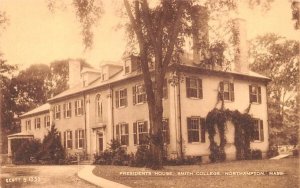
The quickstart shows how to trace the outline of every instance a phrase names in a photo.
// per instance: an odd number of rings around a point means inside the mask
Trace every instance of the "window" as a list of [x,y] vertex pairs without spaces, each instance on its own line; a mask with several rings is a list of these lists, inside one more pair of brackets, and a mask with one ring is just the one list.
[[229,101],[234,101],[234,84],[226,81],[222,81],[224,82],[220,82],[220,95],[221,99]]
[[83,129],[78,129],[80,130],[76,130],[75,133],[75,148],[80,149],[84,148],[84,144],[85,132]]
[[60,119],[60,105],[56,105],[54,110],[55,112],[54,113],[55,119]]
[[120,141],[121,145],[127,145],[128,147],[129,143],[129,135],[128,124],[124,123],[121,123],[117,125],[116,128],[116,135],[118,140]]
[[47,128],[45,127],[50,127],[50,116],[48,115],[46,116],[44,116],[44,127]]
[[98,119],[101,120],[98,118],[102,118],[103,113],[103,109],[101,96],[99,93],[96,97],[96,114]]
[[71,102],[69,102],[64,104],[63,105],[63,110],[64,118],[70,118],[71,116]]
[[143,84],[141,84],[133,86],[133,102],[134,106],[136,104],[140,104],[146,102],[146,95],[145,88]]
[[192,78],[188,78],[187,76],[186,81],[186,89],[187,97],[190,98],[197,98],[202,99],[203,97],[202,84],[202,80],[200,79]]
[[116,106],[117,108],[122,107],[126,107],[127,105],[127,89],[123,89],[119,90],[115,92],[116,102]]
[[75,115],[78,116],[82,115],[83,113],[83,100],[82,99],[80,100],[76,100],[75,103]]
[[64,144],[65,148],[70,149],[72,149],[72,131],[68,130],[70,131],[65,131],[64,134]]
[[259,103],[260,105],[261,101],[261,87],[254,85],[249,85],[249,95],[250,103]]
[[27,120],[25,123],[26,126],[26,130],[31,130],[31,120]]
[[165,79],[163,85],[163,99],[167,99],[168,97],[168,83],[167,79]]
[[35,118],[35,129],[40,129],[41,127],[41,123],[40,118]]
[[263,120],[257,119],[255,121],[254,127],[254,131],[253,140],[258,141],[264,141],[264,137],[263,124]]
[[205,120],[204,118],[196,117],[190,117],[192,118],[187,118],[188,137],[188,142],[190,143],[194,142],[198,142],[205,143]]
[[146,144],[148,143],[148,128],[147,121],[138,121],[140,122],[136,122],[133,124],[134,128],[133,126],[134,136],[134,143],[135,145]]
[[170,144],[170,137],[169,124],[168,119],[163,119],[163,125],[162,129],[163,135],[163,143]]

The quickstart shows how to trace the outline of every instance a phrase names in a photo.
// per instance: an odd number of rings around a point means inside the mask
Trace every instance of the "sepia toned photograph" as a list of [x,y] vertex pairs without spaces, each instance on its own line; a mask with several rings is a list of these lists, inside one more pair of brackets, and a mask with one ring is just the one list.
[[299,120],[300,84],[299,80],[300,44],[300,0],[65,0],[0,0],[0,174],[0,188],[24,188],[51,187],[116,188],[221,188],[225,187],[240,188],[300,188],[299,167]]

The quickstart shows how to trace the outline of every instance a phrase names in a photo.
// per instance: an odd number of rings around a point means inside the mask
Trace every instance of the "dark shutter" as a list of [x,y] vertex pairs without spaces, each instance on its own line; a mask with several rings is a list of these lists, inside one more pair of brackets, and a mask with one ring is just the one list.
[[202,85],[202,80],[200,79],[198,79],[198,96],[201,100],[203,98],[203,94]]
[[64,131],[64,141],[63,145],[66,149],[66,131]]
[[190,131],[189,131],[191,127],[191,118],[187,118],[187,122],[188,136],[188,143],[191,143],[193,141],[191,140],[192,138],[190,134]]
[[262,104],[261,103],[262,101],[261,100],[261,87],[258,87],[258,103]]
[[166,143],[169,144],[170,144],[170,132],[169,123],[168,119],[165,119],[166,123],[166,128],[165,126],[166,133],[166,137],[168,137],[164,139],[166,139]]
[[73,148],[73,142],[72,131],[70,131],[70,134],[71,144],[70,148]]
[[65,119],[66,117],[66,104],[67,103],[63,104],[63,115]]
[[126,144],[128,147],[129,143],[129,137],[128,132],[129,134],[128,125],[129,124],[125,124],[125,128],[126,140]]
[[249,85],[249,102],[252,103],[253,102],[252,99],[251,95],[252,87],[253,86]]
[[189,97],[190,97],[190,78],[186,77],[186,96]]
[[78,149],[78,138],[79,140],[78,135],[78,130],[75,130],[75,148]]
[[121,141],[120,138],[120,124],[117,124],[116,127],[116,132],[117,140]]
[[142,126],[144,126],[144,130],[146,130],[146,132],[149,132],[148,127],[148,122],[146,121],[144,121],[144,125]]
[[75,112],[75,116],[77,116],[78,112],[77,111],[77,101],[75,101],[75,110],[74,108]]
[[124,90],[126,98],[125,99],[125,106],[127,106],[128,105],[127,100],[127,89]]
[[69,112],[70,110],[70,117],[72,117],[72,104],[73,103],[69,102],[70,107]]
[[120,107],[119,106],[119,91],[115,91],[115,96],[116,108]]
[[200,118],[200,122],[201,126],[200,124],[201,128],[201,142],[204,143],[205,143],[205,128],[206,130],[205,125],[205,119],[204,118]]
[[136,86],[133,86],[132,90],[133,94],[133,105],[137,104],[136,103]]
[[219,84],[220,90],[219,95],[219,99],[222,100],[224,99],[224,84],[222,80]]
[[235,100],[234,93],[234,84],[232,83],[230,83],[230,89],[229,87],[230,93],[230,100],[233,101]]
[[86,133],[84,129],[83,131],[83,148],[85,148],[85,142],[86,136],[85,135]]
[[264,135],[263,124],[263,120],[260,120],[260,126],[259,124],[260,128],[259,126],[260,130],[260,141],[264,141]]
[[133,128],[134,140],[134,144],[137,145],[137,124],[135,121],[133,124]]

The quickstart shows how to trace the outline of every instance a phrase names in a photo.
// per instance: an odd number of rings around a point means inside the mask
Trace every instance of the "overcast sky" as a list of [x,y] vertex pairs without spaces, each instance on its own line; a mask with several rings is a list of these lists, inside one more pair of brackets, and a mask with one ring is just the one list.
[[[19,64],[21,69],[27,67],[31,64],[40,63],[48,64],[52,61],[70,58],[84,58],[93,66],[98,67],[101,61],[119,61],[124,51],[125,43],[124,30],[115,31],[115,27],[119,22],[113,7],[110,0],[105,0],[105,13],[95,30],[94,46],[92,50],[85,52],[82,43],[80,33],[80,26],[77,21],[71,6],[63,10],[57,10],[53,15],[48,9],[46,5],[46,0],[0,0],[0,11],[5,11],[9,19],[9,24],[5,30],[1,31],[0,40],[0,51],[9,64]],[[291,10],[289,0],[275,0],[270,11],[265,14],[258,10],[252,10],[245,8],[241,9],[241,17],[245,18],[247,22],[247,27],[248,39],[252,39],[256,36],[269,32],[274,32],[291,39],[299,40],[300,36],[300,31],[294,30],[291,18]]]

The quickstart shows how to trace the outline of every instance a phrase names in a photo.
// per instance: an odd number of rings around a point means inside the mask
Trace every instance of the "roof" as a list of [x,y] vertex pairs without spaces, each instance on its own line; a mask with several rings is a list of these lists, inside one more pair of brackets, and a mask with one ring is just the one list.
[[[137,77],[143,75],[140,73],[136,73],[126,74],[125,75],[123,71],[120,71],[113,76],[109,79],[107,80],[97,79],[89,84],[88,86],[83,87],[81,83],[63,92],[48,100],[50,102],[64,98],[69,96],[78,94],[83,92],[87,92],[94,89],[107,86],[111,84],[120,82],[128,79]],[[253,78],[254,79],[266,81],[270,81],[270,79],[269,78],[252,71],[249,71],[247,74],[234,71],[228,71],[214,70],[202,68],[196,66],[192,64],[183,64],[179,65],[177,64],[173,64],[174,67],[179,66],[181,71],[182,70],[187,70],[192,69],[198,72],[210,74],[224,75],[230,75],[242,77],[249,79]]]
[[47,103],[45,104],[44,104],[36,108],[25,113],[20,116],[21,117],[29,116],[32,115],[40,113],[49,111],[50,109],[50,105],[51,104]]
[[21,132],[17,133],[8,135],[8,138],[12,139],[15,138],[33,138],[34,137],[33,134],[32,134]]

